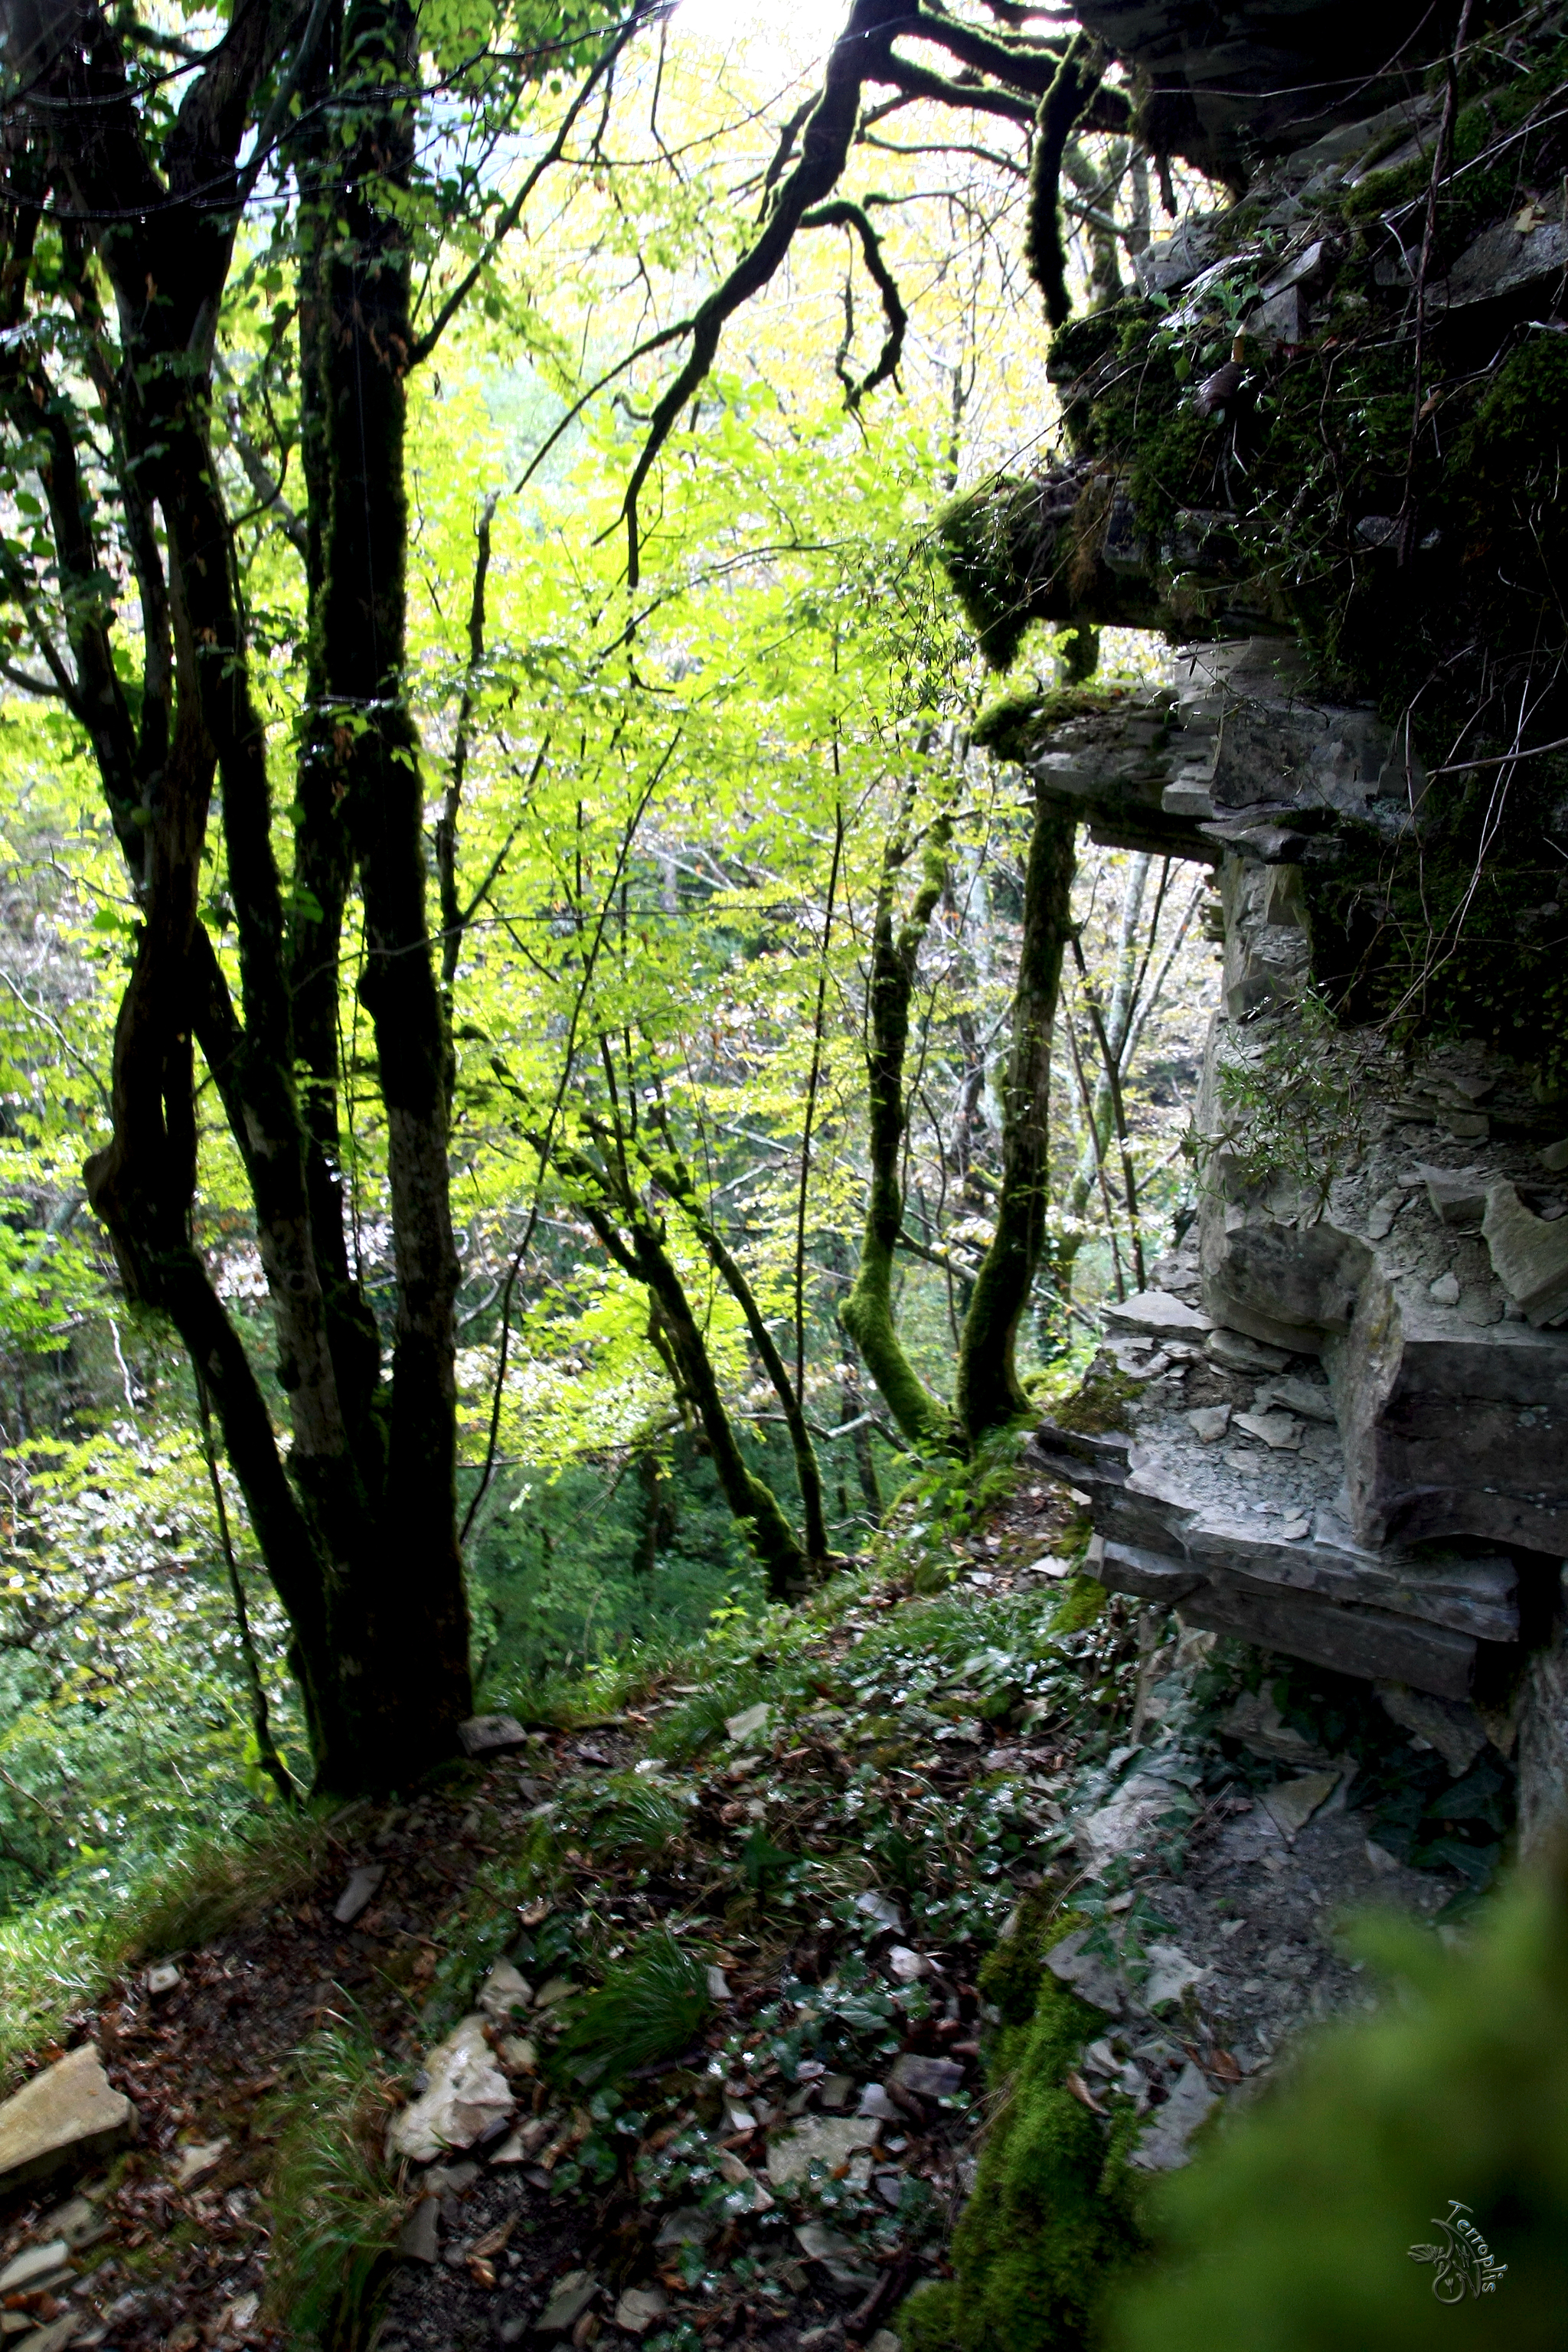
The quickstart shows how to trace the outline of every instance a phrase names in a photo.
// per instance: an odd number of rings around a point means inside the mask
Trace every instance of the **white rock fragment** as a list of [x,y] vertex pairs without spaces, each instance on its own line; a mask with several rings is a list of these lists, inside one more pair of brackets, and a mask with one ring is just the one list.
[[0,2271],[0,2294],[18,2294],[37,2287],[39,2282],[62,2269],[68,2263],[69,2249],[63,2238],[24,2251]]
[[790,2130],[774,2139],[767,2152],[767,2173],[774,2189],[809,2179],[812,2164],[820,2164],[830,2176],[841,2172],[848,2165],[854,2151],[874,2146],[879,2126],[863,2118],[840,2118],[816,2116],[802,2117]]
[[366,1909],[385,1878],[386,1864],[378,1864],[362,1866],[353,1870],[333,1909],[333,1918],[339,1925],[349,1926]]
[[668,2311],[668,2299],[663,2290],[657,2287],[626,2289],[618,2299],[614,2313],[615,2325],[624,2332],[641,2336]]
[[1228,1403],[1190,1410],[1185,1418],[1200,1442],[1206,1444],[1214,1444],[1225,1435],[1230,1422],[1232,1410]]
[[725,1719],[726,1737],[731,1744],[742,1745],[761,1738],[768,1727],[771,1713],[769,1702],[760,1702]]
[[146,1990],[153,1997],[159,1997],[170,1991],[182,1981],[182,1974],[177,1965],[172,1961],[165,1961],[152,1966],[145,1971],[143,1980]]
[[210,2142],[186,2145],[178,2149],[174,2185],[181,2192],[216,2168],[230,2145],[229,2137],[224,2137]]
[[1218,2102],[1198,2065],[1188,2063],[1167,2098],[1141,2134],[1127,2160],[1131,2167],[1149,2171],[1174,2170],[1188,2161],[1188,2145],[1193,2135]]
[[1146,1947],[1151,1965],[1151,1972],[1142,1990],[1142,2004],[1152,2011],[1180,1999],[1190,1990],[1207,1982],[1214,1971],[1194,1962],[1178,1945],[1166,1941],[1152,1941]]
[[571,2330],[600,2291],[599,2282],[589,2273],[579,2269],[565,2273],[556,2284],[543,2310],[534,2323],[534,2333],[563,2334]]
[[1288,1843],[1293,1844],[1296,1837],[1341,1785],[1342,1774],[1335,1769],[1307,1774],[1276,1785],[1263,1792],[1261,1803]]
[[467,2148],[496,2122],[511,2114],[517,2103],[485,2039],[484,2019],[476,2012],[464,2020],[427,2058],[428,2087],[395,2116],[387,2133],[388,2154],[427,2163],[446,2150]]
[[488,1973],[478,1995],[477,2007],[484,2015],[500,2024],[510,2023],[514,2010],[527,2008],[532,2000],[532,1988],[511,1962],[503,1959],[496,1961]]
[[905,1946],[894,1945],[886,1954],[886,1962],[890,1973],[897,1981],[903,1984],[914,1983],[931,1973],[931,1962],[920,1952]]
[[709,1964],[706,1969],[706,1985],[709,1997],[714,2001],[726,2002],[732,1999],[731,1991],[722,1969],[714,1964]]
[[861,1893],[856,1899],[856,1908],[875,1921],[880,1927],[896,1930],[902,1926],[901,1915],[897,1906],[879,1891],[872,1889]]
[[1301,1424],[1293,1414],[1276,1411],[1259,1412],[1237,1412],[1233,1417],[1233,1427],[1275,1450],[1294,1451],[1300,1447],[1302,1437]]
[[0,2195],[45,2178],[74,2161],[86,2161],[117,2146],[129,2131],[132,2112],[130,2100],[110,2086],[95,2047],[89,2042],[67,2054],[0,2105]]

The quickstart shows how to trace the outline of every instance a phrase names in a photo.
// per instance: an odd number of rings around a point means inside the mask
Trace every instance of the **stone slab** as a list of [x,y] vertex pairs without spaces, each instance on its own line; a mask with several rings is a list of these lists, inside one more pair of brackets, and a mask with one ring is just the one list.
[[1121,1301],[1108,1301],[1103,1310],[1107,1324],[1117,1330],[1140,1332],[1157,1339],[1168,1336],[1202,1338],[1213,1328],[1213,1318],[1170,1293],[1158,1289],[1142,1291]]
[[429,2162],[447,2150],[467,2148],[514,2111],[516,2101],[485,2039],[485,2020],[476,2012],[464,2020],[426,2058],[427,2088],[395,2117],[387,2132],[388,2156],[404,2156],[416,2162]]
[[1475,1671],[1475,1642],[1442,1628],[1368,1610],[1353,1610],[1298,1594],[1248,1591],[1231,1579],[1211,1578],[1179,1604],[1182,1621],[1206,1630],[1232,1634],[1262,1647],[1277,1649],[1365,1680],[1396,1679],[1456,1700],[1468,1696]]
[[466,1756],[475,1759],[509,1750],[527,1744],[528,1736],[523,1727],[510,1715],[497,1714],[472,1717],[459,1725],[458,1736]]
[[1495,1182],[1488,1192],[1482,1229],[1496,1275],[1508,1294],[1531,1324],[1540,1328],[1568,1314],[1568,1218],[1546,1222],[1526,1208],[1512,1182]]
[[134,2115],[130,2100],[110,2085],[95,2046],[86,2043],[46,2069],[0,2105],[0,2197],[102,2156],[130,2137]]

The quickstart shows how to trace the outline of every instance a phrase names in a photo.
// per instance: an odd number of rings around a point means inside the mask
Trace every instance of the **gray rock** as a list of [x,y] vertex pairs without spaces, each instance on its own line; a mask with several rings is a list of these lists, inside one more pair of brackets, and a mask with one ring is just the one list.
[[83,2315],[74,2312],[22,2336],[12,2336],[7,2339],[8,2352],[61,2352],[85,2332]]
[[479,2011],[499,2024],[510,2023],[514,2010],[527,2008],[533,1998],[531,1987],[511,1962],[502,1959],[493,1964],[484,1979],[477,1997],[477,2006]]
[[387,1864],[376,1864],[358,1867],[353,1870],[333,1909],[333,1918],[340,1925],[351,1925],[367,1908],[386,1876]]
[[151,1966],[145,1972],[143,1981],[147,1991],[156,1999],[174,1990],[182,1980],[181,1969],[171,1959]]
[[1079,1817],[1073,1825],[1073,1840],[1080,1856],[1093,1872],[1102,1872],[1112,1861],[1145,1853],[1160,1835],[1159,1822],[1172,1808],[1173,1791],[1167,1780],[1140,1771],[1128,1780],[1104,1805]]
[[657,2322],[664,2317],[669,2308],[668,2296],[660,2287],[629,2288],[619,2296],[614,2314],[615,2325],[625,2332],[640,2337]]
[[808,2259],[821,2263],[835,2284],[849,2289],[869,2286],[877,2275],[868,2260],[868,2250],[857,2242],[818,2222],[806,2222],[796,2227],[794,2233],[797,2245]]
[[458,1737],[466,1755],[473,1759],[527,1745],[528,1736],[522,1726],[510,1715],[497,1714],[472,1717],[458,1726]]
[[1427,1743],[1440,1757],[1455,1779],[1468,1770],[1487,1745],[1488,1734],[1472,1705],[1443,1698],[1394,1683],[1378,1683],[1375,1695],[1393,1721]]
[[1488,1187],[1495,1181],[1495,1175],[1480,1169],[1452,1170],[1419,1165],[1415,1171],[1425,1187],[1430,1205],[1444,1224],[1452,1226],[1479,1223],[1485,1213]]
[[427,2192],[421,2196],[409,2210],[399,2235],[397,2250],[402,2259],[429,2265],[438,2262],[440,2250],[439,2240],[440,2198]]
[[963,2066],[955,2060],[906,2053],[896,2061],[887,2079],[889,2086],[926,2097],[940,2098],[955,2095],[963,2086]]
[[45,2179],[74,2164],[84,2164],[119,2146],[129,2134],[132,2115],[130,2100],[110,2087],[95,2046],[86,2043],[46,2069],[0,2105],[0,2196]]
[[1310,1820],[1331,1798],[1342,1784],[1342,1772],[1337,1769],[1306,1774],[1275,1785],[1263,1792],[1260,1803],[1290,1845]]
[[587,2271],[574,2270],[563,2275],[556,2283],[543,2310],[534,2323],[534,2333],[563,2334],[572,2329],[600,2291],[599,2282]]
[[1537,1217],[1524,1206],[1511,1182],[1496,1182],[1488,1192],[1483,1231],[1494,1271],[1509,1297],[1521,1308],[1530,1322],[1539,1328],[1568,1312],[1568,1219],[1548,1222]]
[[1540,1164],[1554,1174],[1568,1171],[1568,1139],[1564,1139],[1542,1150],[1537,1155]]
[[1233,1418],[1234,1428],[1278,1451],[1296,1451],[1301,1443],[1301,1427],[1296,1417],[1285,1412],[1252,1412],[1236,1413]]
[[1188,2160],[1190,2139],[1218,2102],[1200,2069],[1190,2062],[1178,2078],[1168,2099],[1143,2128],[1127,2159],[1131,2166],[1149,2172],[1177,2169]]
[[829,2174],[836,2174],[848,2164],[852,2152],[874,2146],[880,2126],[873,2120],[806,2116],[769,2145],[766,2165],[769,2179],[776,2189],[808,2179],[813,2163],[822,2165]]
[[1148,1290],[1135,1294],[1123,1301],[1108,1301],[1103,1311],[1107,1324],[1116,1329],[1139,1332],[1157,1339],[1170,1336],[1200,1338],[1211,1331],[1213,1318],[1170,1293],[1159,1290]]
[[694,2207],[676,2208],[666,2216],[656,2239],[656,2247],[662,2249],[685,2245],[702,2246],[717,2233],[722,2216]]
[[1217,1725],[1218,1731],[1262,1757],[1305,1766],[1328,1764],[1330,1755],[1285,1722],[1273,1697],[1266,1693],[1243,1692]]
[[1088,1953],[1083,1948],[1091,1931],[1086,1928],[1073,1932],[1056,1944],[1046,1956],[1046,1965],[1052,1974],[1090,2005],[1117,2019],[1123,2014],[1131,1996],[1119,1972],[1101,1955]]
[[855,1907],[872,1919],[882,1928],[896,1930],[902,1927],[902,1917],[898,1906],[878,1890],[869,1889],[857,1896]]
[[1282,1370],[1289,1360],[1289,1351],[1252,1339],[1236,1330],[1221,1327],[1211,1332],[1205,1343],[1205,1351],[1211,1360],[1224,1370],[1247,1373],[1264,1373]]
[[1186,1413],[1186,1420],[1200,1442],[1207,1444],[1215,1443],[1226,1434],[1231,1417],[1232,1409],[1230,1404],[1222,1404],[1194,1409]]
[[395,2117],[386,2135],[389,2157],[403,2156],[417,2162],[429,2162],[447,2150],[467,2148],[514,2111],[516,2101],[485,2039],[485,2020],[476,2012],[464,2020],[426,2059],[427,2088]]
[[858,2111],[860,2116],[895,2124],[902,2119],[900,2110],[881,2084],[873,2083],[864,2086],[860,2094]]
[[0,2271],[0,2294],[16,2294],[37,2289],[40,2283],[67,2268],[69,2248],[62,2237],[23,2251]]
[[1254,1397],[1253,1410],[1261,1415],[1280,1408],[1320,1424],[1333,1425],[1336,1418],[1331,1397],[1327,1386],[1300,1377],[1281,1376],[1258,1386]]
[[767,1728],[772,1711],[768,1702],[760,1702],[725,1719],[726,1738],[732,1744],[743,1746],[761,1738]]
[[1458,1276],[1450,1271],[1433,1280],[1428,1286],[1428,1292],[1435,1304],[1446,1307],[1452,1307],[1458,1305],[1460,1297],[1460,1286]]
[[819,2104],[824,2110],[832,2113],[838,2113],[847,2109],[854,2095],[855,2087],[853,2076],[844,2074],[833,2074],[825,2076],[819,2086]]
[[1188,1992],[1209,1981],[1214,1970],[1196,1963],[1181,1947],[1168,1941],[1155,1940],[1147,1945],[1147,1955],[1151,1963],[1150,1975],[1141,1990],[1142,2004],[1152,2011],[1183,1999]]

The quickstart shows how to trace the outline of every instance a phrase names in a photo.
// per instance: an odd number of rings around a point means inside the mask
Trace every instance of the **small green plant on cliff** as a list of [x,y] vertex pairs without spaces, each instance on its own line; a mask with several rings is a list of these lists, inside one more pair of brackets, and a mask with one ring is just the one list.
[[1218,1124],[1210,1133],[1192,1129],[1186,1145],[1205,1181],[1246,1191],[1287,1184],[1297,1193],[1299,1222],[1307,1225],[1322,1217],[1335,1180],[1357,1153],[1364,1125],[1360,1063],[1346,1047],[1331,1010],[1321,995],[1309,990],[1288,1014],[1265,1016],[1232,1037],[1218,1057],[1215,1087]]

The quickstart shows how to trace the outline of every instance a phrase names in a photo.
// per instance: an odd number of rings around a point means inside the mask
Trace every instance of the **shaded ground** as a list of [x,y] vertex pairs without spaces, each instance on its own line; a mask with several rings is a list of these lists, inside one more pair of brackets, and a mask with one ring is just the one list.
[[[179,1961],[180,1981],[157,1996],[139,1979],[76,2022],[138,2107],[139,2144],[89,2189],[105,2231],[58,2282],[10,2301],[5,2352],[62,2352],[70,2342],[142,2352],[264,2338],[268,2178],[297,2051],[320,2028],[342,2020],[417,2093],[426,2052],[468,2011],[489,1964],[510,1956],[530,1990],[489,2036],[517,2105],[485,2147],[402,2176],[413,2217],[390,2282],[379,2352],[451,2352],[520,2342],[547,2318],[557,2341],[796,2352],[870,2339],[921,2276],[941,2274],[984,2116],[983,1960],[1021,1895],[1043,1888],[1101,1908],[1116,1971],[1105,2035],[1084,2058],[1087,2100],[1117,2084],[1152,2121],[1194,2063],[1214,2095],[1257,2076],[1299,2022],[1365,1998],[1331,1939],[1336,1914],[1371,1894],[1429,1913],[1459,1884],[1371,1847],[1354,1782],[1289,1834],[1268,1807],[1299,1770],[1211,1736],[1162,1751],[1188,1776],[1183,1826],[1098,1852],[1094,1839],[1148,1759],[1125,1738],[1135,1710],[1155,1723],[1207,1654],[1156,1651],[1135,1607],[1067,1580],[1055,1549],[1074,1537],[1069,1500],[1029,1472],[973,1535],[907,1506],[884,1557],[903,1572],[716,1662],[711,1685],[658,1684],[614,1722],[535,1732],[522,1754],[454,1771],[410,1805],[340,1815],[314,1885]],[[707,2018],[629,2074],[565,2064],[556,2044],[592,2014],[591,1986],[624,1969],[667,1926],[709,1977]],[[0,2220],[0,2262],[43,2239],[63,2190]],[[352,1926],[331,1916],[353,1870],[378,1864],[386,1875]],[[1177,1952],[1185,1980],[1163,1999],[1136,1935]],[[908,1579],[928,1588],[956,1569],[958,1586],[921,1602]]]

